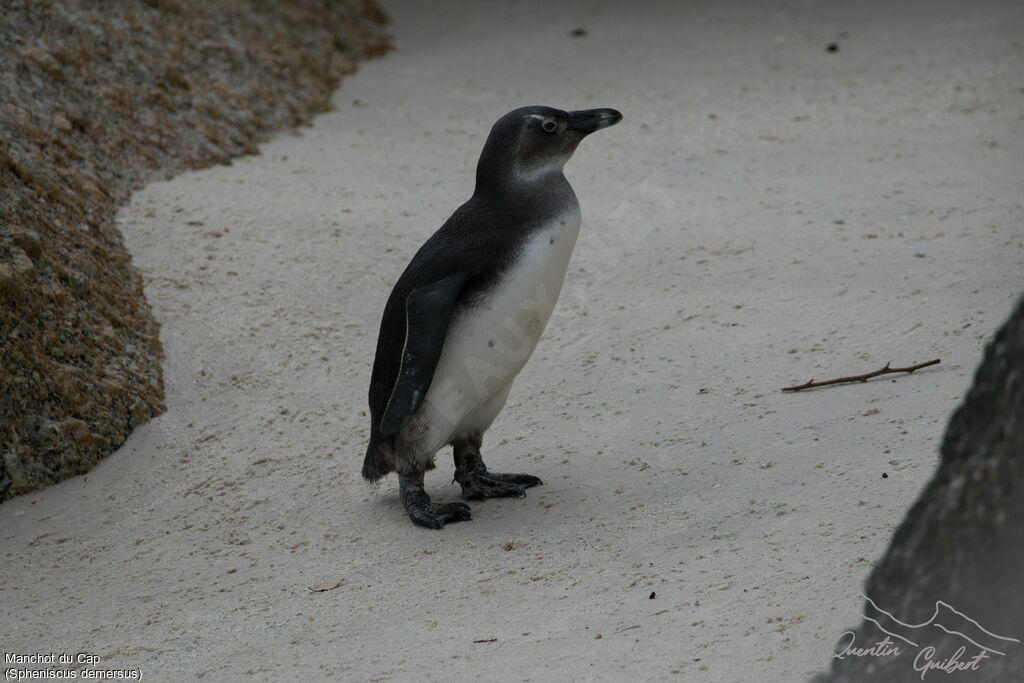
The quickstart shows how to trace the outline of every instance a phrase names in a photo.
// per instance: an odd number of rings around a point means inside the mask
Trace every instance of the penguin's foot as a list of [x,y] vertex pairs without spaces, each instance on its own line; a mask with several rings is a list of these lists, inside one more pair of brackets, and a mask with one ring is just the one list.
[[539,478],[528,474],[492,473],[484,468],[468,472],[456,470],[455,479],[461,485],[463,498],[470,500],[479,500],[498,497],[524,497],[526,488],[543,484]]
[[400,488],[399,493],[404,506],[412,522],[417,525],[440,530],[448,522],[466,521],[471,519],[471,512],[469,506],[463,503],[455,503],[441,504],[433,503],[423,487],[423,473],[409,476],[400,475],[399,480]]
[[455,450],[454,456],[456,467],[454,478],[461,486],[463,498],[470,500],[479,500],[498,497],[524,497],[526,488],[543,484],[539,478],[526,474],[494,473],[487,470],[479,451],[479,440],[454,444]]
[[469,506],[463,503],[455,503],[439,504],[428,502],[418,502],[406,505],[406,511],[414,524],[433,529],[442,529],[447,522],[469,521],[472,517]]

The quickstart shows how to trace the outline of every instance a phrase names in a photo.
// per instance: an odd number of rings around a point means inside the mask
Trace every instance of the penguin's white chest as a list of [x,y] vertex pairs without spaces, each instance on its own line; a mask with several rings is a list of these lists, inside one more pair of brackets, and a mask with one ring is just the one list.
[[524,244],[499,281],[472,306],[456,312],[448,331],[442,353],[424,404],[427,421],[436,425],[452,426],[451,433],[445,437],[486,429],[500,410],[513,380],[524,366],[537,344],[556,304],[580,227],[580,214],[576,209],[551,221],[533,234]]

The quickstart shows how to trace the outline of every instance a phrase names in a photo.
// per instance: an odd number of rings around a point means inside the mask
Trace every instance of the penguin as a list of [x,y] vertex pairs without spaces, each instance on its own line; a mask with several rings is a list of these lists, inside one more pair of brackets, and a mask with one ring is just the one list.
[[504,405],[515,378],[532,354],[556,304],[581,224],[579,203],[562,170],[584,136],[620,122],[620,112],[606,108],[574,111],[532,105],[508,112],[493,125],[479,158],[474,192],[415,254],[389,294],[381,321],[369,388],[370,438],[361,472],[371,483],[394,471],[399,475],[399,497],[414,524],[439,530],[447,523],[472,519],[466,503],[433,503],[424,488],[424,472],[433,469],[436,452],[448,445],[453,447],[455,477],[466,500],[525,495],[526,488],[543,484],[535,475],[489,472],[481,456],[482,437]]

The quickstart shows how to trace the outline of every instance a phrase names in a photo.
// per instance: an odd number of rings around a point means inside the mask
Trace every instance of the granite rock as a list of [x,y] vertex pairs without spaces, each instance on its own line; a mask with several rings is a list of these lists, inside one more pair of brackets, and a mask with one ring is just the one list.
[[900,652],[884,654],[889,646],[876,649],[874,654],[848,654],[833,659],[831,671],[813,678],[814,683],[895,682],[933,680],[988,683],[1024,680],[1024,465],[1024,297],[989,345],[965,400],[951,418],[944,437],[938,469],[897,530],[885,555],[875,566],[865,588],[864,616],[869,618],[840,638],[835,654],[843,655],[850,646],[868,649],[887,638]]
[[340,78],[354,70],[356,61],[387,52],[386,18],[373,0],[343,0],[327,3],[310,0],[229,0],[213,3],[187,3],[176,0],[89,2],[82,0],[6,0],[0,10],[0,266],[0,501],[87,470],[120,445],[135,426],[164,411],[159,330],[143,295],[142,281],[113,222],[115,211],[144,181],[254,153],[271,132],[307,123],[313,114],[326,109]]

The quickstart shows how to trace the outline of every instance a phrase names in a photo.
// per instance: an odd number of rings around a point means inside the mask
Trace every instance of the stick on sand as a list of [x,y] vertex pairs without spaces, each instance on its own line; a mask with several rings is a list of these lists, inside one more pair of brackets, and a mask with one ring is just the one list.
[[889,363],[882,369],[872,372],[859,375],[838,378],[820,382],[809,381],[801,385],[781,388],[785,392],[794,392],[806,389],[841,383],[854,382],[865,382],[869,379],[880,375],[892,373],[912,373],[919,369],[940,363],[941,359],[936,359],[905,368],[891,368]]

